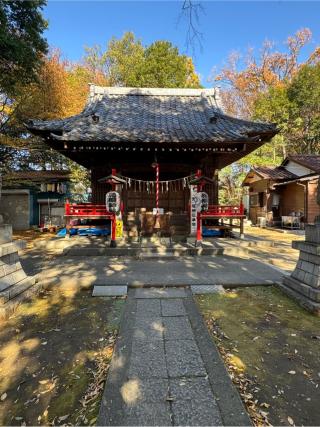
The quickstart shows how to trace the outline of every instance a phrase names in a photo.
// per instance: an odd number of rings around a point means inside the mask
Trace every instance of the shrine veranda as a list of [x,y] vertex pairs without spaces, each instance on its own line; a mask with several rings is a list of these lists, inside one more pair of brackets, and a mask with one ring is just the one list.
[[[248,121],[229,116],[223,113],[218,89],[177,89],[102,87],[90,85],[90,96],[84,109],[80,114],[65,119],[48,121],[34,120],[26,125],[31,132],[42,137],[48,145],[91,171],[92,202],[90,209],[105,207],[106,194],[113,189],[120,193],[122,215],[129,238],[140,234],[151,235],[155,232],[165,235],[181,234],[186,236],[196,234],[196,226],[192,222],[192,209],[191,192],[205,192],[208,196],[206,218],[208,225],[224,230],[225,226],[216,220],[227,218],[230,226],[234,218],[242,220],[244,215],[240,202],[238,206],[218,206],[218,171],[243,157],[270,140],[277,132],[275,124]],[[192,181],[196,176],[203,179],[192,187]],[[103,218],[109,214],[104,211]]]

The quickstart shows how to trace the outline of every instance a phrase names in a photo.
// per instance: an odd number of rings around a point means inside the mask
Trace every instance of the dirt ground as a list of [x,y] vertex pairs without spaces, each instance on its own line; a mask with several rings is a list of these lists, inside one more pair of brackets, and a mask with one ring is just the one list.
[[14,231],[13,234],[13,240],[25,240],[26,242],[26,249],[32,249],[33,247],[33,242],[39,240],[45,240],[50,239],[54,237],[56,237],[56,233],[45,232],[41,232],[37,230],[29,229],[31,230],[19,231]]
[[248,237],[258,238],[274,242],[274,247],[259,247],[255,248],[250,251],[250,257],[258,260],[259,261],[266,262],[287,272],[291,272],[295,267],[300,252],[292,248],[292,240],[304,240],[304,235],[296,235],[292,233],[283,233],[270,229],[265,229],[257,227],[247,226],[245,228],[245,235]]
[[1,323],[0,338],[0,425],[91,425],[95,423],[99,408],[104,382],[111,359],[122,307],[124,303],[124,299],[91,298],[91,291],[83,291],[73,294],[45,291],[37,298],[22,304],[14,316],[7,321]]
[[197,302],[213,338],[217,344],[229,370],[231,376],[238,387],[256,425],[302,425],[307,426],[320,424],[320,319],[306,312],[274,287],[254,287],[229,291],[224,294],[204,295],[197,297]]

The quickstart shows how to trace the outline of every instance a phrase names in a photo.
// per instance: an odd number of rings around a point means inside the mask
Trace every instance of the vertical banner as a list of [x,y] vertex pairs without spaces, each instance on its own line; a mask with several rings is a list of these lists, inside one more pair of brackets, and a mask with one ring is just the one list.
[[197,203],[198,199],[197,194],[197,186],[195,185],[190,185],[190,200],[191,204],[190,209],[190,233],[191,237],[196,235],[197,227]]

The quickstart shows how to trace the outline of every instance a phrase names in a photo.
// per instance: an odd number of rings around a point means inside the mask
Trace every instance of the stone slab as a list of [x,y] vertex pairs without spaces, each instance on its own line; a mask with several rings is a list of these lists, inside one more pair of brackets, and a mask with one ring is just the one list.
[[163,322],[161,317],[158,318],[154,317],[153,318],[147,317],[137,317],[135,323],[133,335],[134,339],[143,340],[163,340],[164,328]]
[[[147,299],[142,299],[137,301],[137,318],[143,317],[144,318],[149,317],[156,318],[161,316],[161,311],[160,300],[158,299],[149,298]],[[136,289],[135,294],[136,295],[137,294],[137,290]]]
[[162,300],[161,301],[161,312],[162,316],[171,316],[169,317],[176,316],[185,316],[186,312],[183,303],[181,299],[164,299]]
[[165,288],[139,288],[135,290],[135,298],[140,299],[144,299],[165,298],[163,299],[170,298],[184,298],[188,297],[188,295],[185,289]]
[[224,293],[225,291],[223,287],[224,286],[218,285],[193,285],[195,286],[191,286],[191,292],[196,295],[199,294],[203,294],[220,293]]
[[121,395],[123,400],[126,405],[131,406],[135,406],[142,403],[163,403],[167,402],[169,386],[169,380],[166,378],[130,378],[123,383],[121,387]]
[[93,297],[108,297],[119,296],[123,296],[127,295],[127,286],[99,286],[95,285],[93,289],[92,294]]
[[190,400],[186,401],[180,400],[172,402],[172,406],[174,425],[177,426],[220,426],[224,425],[221,417],[219,409],[213,398],[202,401],[202,400],[197,399],[195,400]]
[[128,372],[128,377],[131,378],[135,377],[142,378],[167,378],[167,372],[163,341],[158,341],[156,340],[150,341],[134,339],[132,345],[132,350],[130,364]]
[[117,425],[128,426],[168,426],[172,425],[171,420],[170,407],[169,402],[161,403],[151,403],[144,403],[131,407],[126,407],[123,412],[122,418],[122,422]]
[[165,341],[165,346],[169,377],[183,377],[206,376],[206,371],[197,346],[194,340],[179,340],[177,341]]
[[187,317],[181,317],[167,317],[162,320],[163,324],[164,338],[166,340],[192,340],[194,339],[190,323]]
[[179,378],[172,378],[169,380],[170,390],[170,396],[175,400],[207,400],[208,396],[212,396],[212,400],[214,399],[211,387],[208,378],[204,377],[192,377],[190,378],[183,377]]

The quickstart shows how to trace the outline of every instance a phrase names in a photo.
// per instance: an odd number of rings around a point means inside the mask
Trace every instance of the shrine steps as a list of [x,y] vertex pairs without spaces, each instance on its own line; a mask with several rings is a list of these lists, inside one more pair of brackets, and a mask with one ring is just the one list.
[[0,319],[5,319],[12,315],[15,310],[22,301],[36,293],[40,290],[40,285],[36,281],[35,277],[27,275],[21,265],[18,252],[24,245],[20,242],[12,241],[12,229],[10,225],[4,224],[0,224]]

